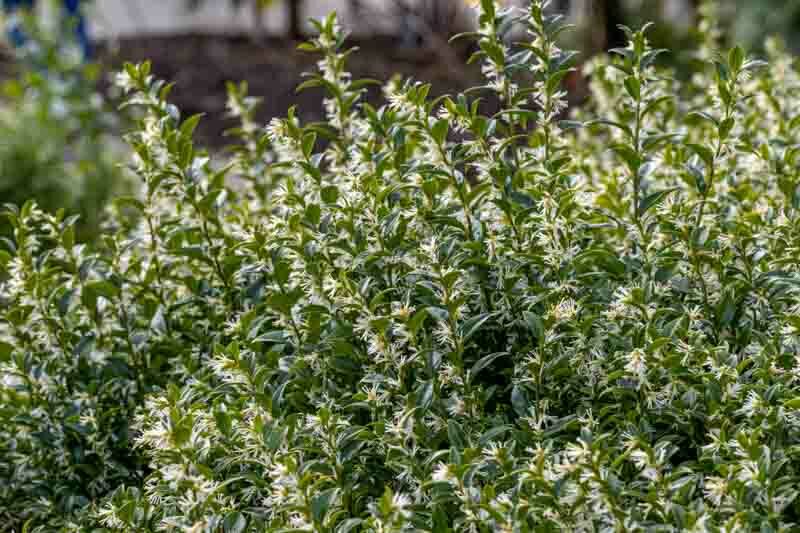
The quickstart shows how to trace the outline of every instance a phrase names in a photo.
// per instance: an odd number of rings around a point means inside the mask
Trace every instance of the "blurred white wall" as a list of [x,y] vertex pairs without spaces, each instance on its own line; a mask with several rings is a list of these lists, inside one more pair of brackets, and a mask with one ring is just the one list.
[[[89,8],[89,17],[93,34],[96,38],[119,37],[135,34],[144,34],[201,31],[227,33],[238,33],[250,31],[254,25],[252,11],[247,4],[238,10],[232,8],[228,0],[205,0],[203,7],[196,11],[190,11],[185,0],[96,0]],[[323,17],[333,10],[338,12],[344,25],[357,31],[370,32],[388,27],[388,23],[382,28],[364,28],[364,24],[350,24],[352,17],[346,0],[304,0],[304,19]],[[286,28],[287,22],[283,0],[276,0],[263,14],[264,26],[269,33],[280,33]],[[360,0],[372,9],[387,9],[389,3],[384,0]]]
[[[194,11],[187,9],[187,0],[94,0],[89,9],[92,34],[95,38],[120,37],[136,34],[179,33],[196,31],[226,33],[240,33],[252,30],[254,23],[249,1],[239,10],[232,8],[229,0],[205,0],[201,9]],[[333,10],[337,11],[343,24],[356,34],[382,33],[397,30],[398,19],[391,14],[391,0],[359,0],[372,14],[384,12],[384,16],[373,16],[355,19],[348,6],[348,0],[303,0],[303,19],[323,17]],[[692,22],[689,0],[662,0],[661,5],[661,15],[677,23],[678,27],[689,27]],[[287,26],[285,0],[273,0],[272,5],[263,14],[263,23],[268,33],[281,34]],[[593,0],[570,0],[570,14],[573,22],[580,23],[583,17],[591,17]],[[630,9],[636,9],[641,0],[626,0]],[[528,0],[504,0],[519,5],[525,5]],[[465,10],[469,0],[464,0]]]

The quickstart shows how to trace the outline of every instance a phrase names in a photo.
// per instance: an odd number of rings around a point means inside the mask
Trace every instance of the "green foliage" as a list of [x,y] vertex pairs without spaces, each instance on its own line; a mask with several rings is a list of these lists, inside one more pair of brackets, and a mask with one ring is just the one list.
[[[82,215],[76,228],[80,240],[90,239],[98,233],[103,209],[111,196],[127,188],[115,158],[120,150],[115,148],[110,140],[114,128],[119,128],[118,119],[96,87],[99,70],[97,66],[83,64],[68,40],[60,42],[31,21],[26,31],[32,38],[19,53],[18,76],[4,84],[0,98],[0,195],[3,202],[20,206],[33,198],[41,207],[53,212],[60,208]],[[9,227],[0,225],[0,233],[6,234]]]
[[[303,47],[321,55],[320,69],[303,86],[325,91],[326,122],[302,125],[293,110],[263,130],[252,119],[257,101],[231,85],[229,107],[242,121],[233,157],[217,163],[191,142],[197,117],[184,118],[168,100],[170,86],[153,78],[148,64],[127,67],[117,80],[144,115],[129,139],[143,192],[115,202],[114,228],[94,246],[75,246],[70,221],[44,214],[30,204],[9,214],[16,232],[0,260],[9,277],[0,290],[0,477],[0,507],[13,526],[28,520],[31,531],[99,527],[121,531],[447,532],[452,531],[782,531],[797,528],[800,437],[800,215],[798,75],[793,59],[771,45],[768,68],[737,48],[715,56],[684,85],[657,68],[645,32],[628,30],[630,45],[590,64],[592,100],[567,121],[562,83],[573,56],[555,45],[561,24],[536,0],[525,14],[482,0],[476,39],[488,84],[464,94],[430,100],[427,85],[410,81],[386,85],[387,104],[375,109],[362,99],[367,82],[352,80],[345,68],[344,38],[332,17],[318,24],[319,36]],[[520,47],[508,46],[504,33],[522,23],[530,36]],[[503,107],[492,115],[483,114],[479,96],[494,91]]]

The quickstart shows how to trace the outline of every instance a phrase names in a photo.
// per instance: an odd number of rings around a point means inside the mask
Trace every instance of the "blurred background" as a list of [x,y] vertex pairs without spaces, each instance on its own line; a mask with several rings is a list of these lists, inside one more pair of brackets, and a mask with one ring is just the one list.
[[[177,82],[177,103],[188,112],[207,112],[209,117],[219,117],[225,103],[224,84],[226,80],[248,80],[252,93],[265,98],[260,119],[284,114],[289,105],[299,104],[302,118],[310,120],[321,118],[321,104],[312,92],[298,97],[294,91],[303,71],[313,68],[316,59],[295,50],[295,44],[311,31],[307,19],[322,17],[334,9],[360,51],[350,64],[355,77],[370,77],[385,80],[395,73],[432,82],[434,93],[452,92],[478,83],[479,69],[463,65],[471,52],[468,43],[446,44],[451,35],[470,29],[474,23],[473,0],[95,0],[87,10],[92,35],[105,43],[104,55],[112,66],[120,60],[153,59],[156,73]],[[552,0],[550,9],[564,13],[577,28],[567,38],[565,46],[581,51],[584,59],[612,47],[624,45],[624,35],[618,28],[619,24],[637,26],[653,20],[657,23],[650,35],[655,45],[673,50],[671,61],[680,69],[693,45],[700,0]],[[756,51],[767,34],[781,34],[791,46],[800,45],[800,0],[722,0],[717,3],[725,40],[742,43]],[[218,142],[225,125],[207,119],[199,133],[208,142]],[[504,0],[505,4],[524,6],[527,0]],[[580,93],[579,83],[572,89]]]
[[[101,210],[110,196],[131,187],[117,164],[125,158],[120,133],[126,129],[126,120],[116,109],[116,96],[110,89],[111,74],[126,61],[152,60],[155,75],[176,82],[173,99],[185,114],[205,113],[198,134],[200,141],[215,150],[226,142],[222,132],[234,125],[225,115],[226,81],[248,81],[251,94],[264,99],[257,118],[264,123],[296,104],[302,120],[313,121],[323,117],[322,101],[315,92],[294,93],[303,73],[315,68],[317,57],[296,50],[297,44],[311,31],[307,20],[336,10],[358,51],[348,64],[354,76],[387,80],[394,75],[409,76],[432,83],[434,94],[455,92],[480,83],[480,67],[464,65],[472,50],[469,41],[448,45],[448,38],[475,25],[469,0],[2,0],[3,38],[0,53],[0,203],[20,203],[35,197],[46,209],[64,209],[82,214],[81,236],[88,239],[96,233]],[[668,60],[679,76],[695,45],[698,14],[705,0],[551,0],[551,10],[563,13],[575,27],[563,46],[581,51],[582,60],[625,43],[619,24],[634,26],[655,20],[650,36],[655,45],[672,50]],[[800,47],[800,0],[721,0],[716,2],[722,43],[739,42],[757,54],[766,35],[778,35],[795,51]],[[579,73],[567,82],[573,105],[579,105],[585,90]],[[524,5],[527,0],[505,0],[505,4]]]

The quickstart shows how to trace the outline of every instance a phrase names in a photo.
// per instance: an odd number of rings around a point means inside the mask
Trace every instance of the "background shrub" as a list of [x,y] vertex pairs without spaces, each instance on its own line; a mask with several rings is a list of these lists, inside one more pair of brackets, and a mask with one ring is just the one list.
[[[87,240],[97,235],[103,210],[112,195],[131,190],[119,168],[119,158],[123,151],[113,139],[122,124],[103,94],[97,88],[100,71],[97,65],[83,63],[71,41],[55,33],[46,31],[31,20],[27,30],[30,38],[26,46],[19,50],[16,77],[4,83],[0,97],[0,194],[3,202],[19,206],[32,198],[43,208],[52,212],[64,208],[68,213],[82,215],[76,227],[78,240]],[[7,225],[0,230],[9,231]]]
[[[798,275],[797,73],[793,59],[771,42],[769,64],[749,59],[740,47],[717,55],[712,20],[705,21],[704,65],[683,85],[658,68],[644,31],[626,30],[630,43],[590,67],[592,103],[567,121],[561,84],[573,56],[556,45],[561,23],[536,0],[524,14],[481,1],[478,40],[487,86],[431,102],[426,85],[410,81],[386,85],[387,103],[377,110],[360,100],[368,82],[352,80],[345,68],[344,38],[332,17],[318,24],[319,36],[303,48],[321,55],[320,68],[301,88],[325,90],[327,122],[301,125],[293,112],[262,130],[252,120],[257,101],[231,86],[229,109],[243,120],[233,158],[219,165],[191,143],[198,117],[183,118],[168,101],[169,85],[152,77],[149,65],[128,66],[117,80],[144,115],[129,139],[135,153],[132,168],[142,181],[142,195],[117,199],[110,233],[94,246],[75,245],[71,223],[28,206],[10,213],[15,239],[0,257],[11,279],[2,285],[0,467],[4,480],[0,503],[13,524],[26,520],[42,529],[83,525],[117,530],[256,531],[709,531],[790,530],[798,523]],[[483,116],[478,95],[494,91],[504,104],[500,113]],[[513,24],[524,24],[530,38],[517,49],[502,38]]]

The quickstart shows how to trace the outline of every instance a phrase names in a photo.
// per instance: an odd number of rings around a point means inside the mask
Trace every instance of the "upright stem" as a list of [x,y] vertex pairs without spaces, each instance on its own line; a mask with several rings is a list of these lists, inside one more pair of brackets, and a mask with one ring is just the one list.
[[[641,215],[640,210],[640,191],[641,187],[640,164],[637,164],[634,170],[633,180],[634,188],[634,219],[637,226],[641,231],[641,226],[640,219]],[[634,138],[634,145],[637,156],[638,159],[640,155],[641,114],[641,98],[636,103],[636,112]]]
[[722,144],[722,139],[718,138],[717,147],[713,158],[711,164],[708,169],[706,178],[707,182],[706,187],[702,195],[700,206],[698,210],[697,216],[694,227],[699,228],[701,224],[709,194],[713,189],[715,174],[716,176],[716,163],[721,154]]

